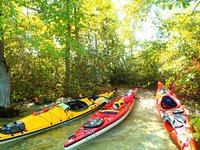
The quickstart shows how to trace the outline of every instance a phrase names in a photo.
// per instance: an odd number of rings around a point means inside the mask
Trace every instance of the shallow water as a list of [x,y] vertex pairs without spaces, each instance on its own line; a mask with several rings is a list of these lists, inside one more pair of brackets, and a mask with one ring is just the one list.
[[[155,104],[155,93],[151,91],[139,89],[136,100],[135,104],[132,110],[125,120],[118,125],[100,136],[85,143],[76,148],[76,150],[138,150],[176,150],[178,149],[169,136],[162,123],[159,117]],[[67,138],[73,134],[84,122],[91,114],[80,119],[58,128],[42,133],[21,141],[16,142],[11,145],[0,145],[0,150],[42,150],[46,149],[51,150],[63,150],[63,145]],[[118,89],[117,95],[121,95],[128,91],[128,89]],[[11,119],[7,120],[4,120],[4,122],[10,122]],[[3,122],[3,120],[0,120],[0,125],[2,121]]]

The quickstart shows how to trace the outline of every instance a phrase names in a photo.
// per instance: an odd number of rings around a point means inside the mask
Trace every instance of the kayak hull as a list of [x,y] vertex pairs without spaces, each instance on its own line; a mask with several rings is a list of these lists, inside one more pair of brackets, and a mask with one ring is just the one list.
[[180,101],[177,97],[172,91],[165,88],[162,82],[158,81],[158,86],[156,96],[156,103],[160,117],[162,120],[166,129],[170,136],[175,142],[177,145],[177,146],[181,148],[181,150],[196,150],[196,144],[194,139],[192,135],[193,131],[193,129],[191,125],[189,123],[189,118],[183,106]]
[[86,113],[77,117],[71,119],[60,123],[56,124],[40,130],[34,131],[36,132],[32,132],[25,134],[21,134],[21,136],[19,135],[20,136],[16,136],[12,138],[10,138],[3,140],[0,141],[0,144],[4,144],[19,140],[20,140],[33,136],[37,134],[42,133],[49,130],[59,127],[63,125],[65,125],[74,121],[77,119],[78,119],[91,113],[97,110],[98,110],[98,106],[95,110],[94,108],[93,110]]
[[[74,148],[81,144],[82,144],[100,135],[114,127],[124,120],[130,112],[134,104],[135,98],[136,92],[137,94],[137,89],[130,95],[122,96],[121,98],[117,98],[112,102],[106,105],[105,105],[103,110],[100,110],[93,114],[88,120],[88,121],[97,119],[98,118],[104,121],[100,126],[92,128],[86,128],[84,125],[80,127],[80,129],[65,142],[64,147],[65,150],[73,149]],[[123,110],[113,110],[111,109],[113,104],[117,101],[122,98],[125,102],[126,100],[124,108],[121,109]]]
[[[34,113],[26,117],[20,119],[13,123],[19,122],[23,122],[25,126],[25,130],[20,130],[20,132],[15,133],[11,131],[11,129],[10,124],[2,126],[0,129],[0,144],[4,144],[6,143],[24,139],[39,133],[45,132],[46,131],[60,126],[71,122],[94,111],[98,109],[101,105],[99,103],[95,103],[95,100],[91,98],[84,98],[82,99],[70,102],[68,103],[73,103],[73,106],[75,106],[75,103],[80,104],[78,105],[82,104],[82,106],[78,106],[84,108],[79,110],[77,107],[77,109],[73,108],[74,109],[65,110],[63,106],[62,108],[61,105],[56,105],[52,107],[46,108],[45,109],[38,112],[34,112]],[[116,91],[116,88],[112,91],[97,95],[99,96],[97,97],[111,98]],[[8,134],[3,131],[7,129]]]
[[65,148],[65,150],[73,149],[74,148],[81,144],[82,144],[100,135],[111,129],[117,125],[125,119],[131,110],[131,108],[127,113],[126,115],[125,115],[121,118],[112,124],[109,125],[103,129],[91,135],[90,135],[87,137],[81,140],[76,143],[73,143],[75,144],[68,146],[70,147]]

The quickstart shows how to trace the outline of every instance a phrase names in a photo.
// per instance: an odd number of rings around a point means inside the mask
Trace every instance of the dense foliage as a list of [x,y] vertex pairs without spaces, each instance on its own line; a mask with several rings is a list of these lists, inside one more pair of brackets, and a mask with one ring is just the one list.
[[[145,88],[150,87],[155,87],[158,80],[163,80],[168,85],[175,81],[179,88],[178,91],[180,93],[190,101],[199,101],[200,83],[200,14],[200,2],[195,0],[181,1],[151,1],[147,0],[141,1],[129,0],[125,1],[107,0],[65,0],[53,1],[47,0],[43,1],[11,0],[13,1],[3,0],[1,6],[3,11],[0,23],[1,30],[4,34],[4,51],[7,62],[10,68],[11,78],[11,100],[14,102],[24,100],[30,100],[38,96],[40,101],[45,99],[52,100],[61,96],[70,96],[75,97],[80,94],[84,94],[88,95],[95,91],[100,86],[108,84],[115,85],[124,85],[136,86]],[[195,120],[193,124],[200,122]]]

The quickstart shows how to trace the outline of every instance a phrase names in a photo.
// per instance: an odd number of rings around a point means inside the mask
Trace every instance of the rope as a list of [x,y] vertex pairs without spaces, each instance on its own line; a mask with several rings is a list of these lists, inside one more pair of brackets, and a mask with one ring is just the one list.
[[59,106],[59,110],[61,118],[60,121],[62,121],[62,115],[60,107]]
[[[50,114],[55,116],[56,117],[60,120],[61,120],[63,119],[57,116],[57,115],[50,112],[49,111]],[[60,108],[59,107],[59,109],[60,109]]]
[[45,120],[51,124],[52,124],[52,122],[48,120],[40,115],[38,116]]

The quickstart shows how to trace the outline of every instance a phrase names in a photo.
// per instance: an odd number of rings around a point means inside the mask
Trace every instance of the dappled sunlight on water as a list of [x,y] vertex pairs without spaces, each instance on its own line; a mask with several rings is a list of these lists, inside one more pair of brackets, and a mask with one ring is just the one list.
[[[135,104],[132,110],[126,119],[117,126],[96,138],[83,144],[79,146],[76,150],[136,150],[177,150],[177,148],[172,141],[164,127],[161,121],[156,108],[155,103],[155,93],[151,91],[139,89],[136,100]],[[42,150],[46,149],[51,150],[63,150],[63,145],[67,138],[73,134],[84,122],[90,115],[75,121],[69,124],[53,130],[32,137],[24,140],[6,149],[11,150]],[[130,89],[118,89],[118,95],[123,94]],[[0,147],[1,150],[3,149]]]
[[144,110],[149,109],[147,110],[153,109],[154,110],[155,103],[155,99],[146,99],[145,101],[141,100],[139,100],[140,104],[139,102],[138,107],[140,107],[140,109]]

